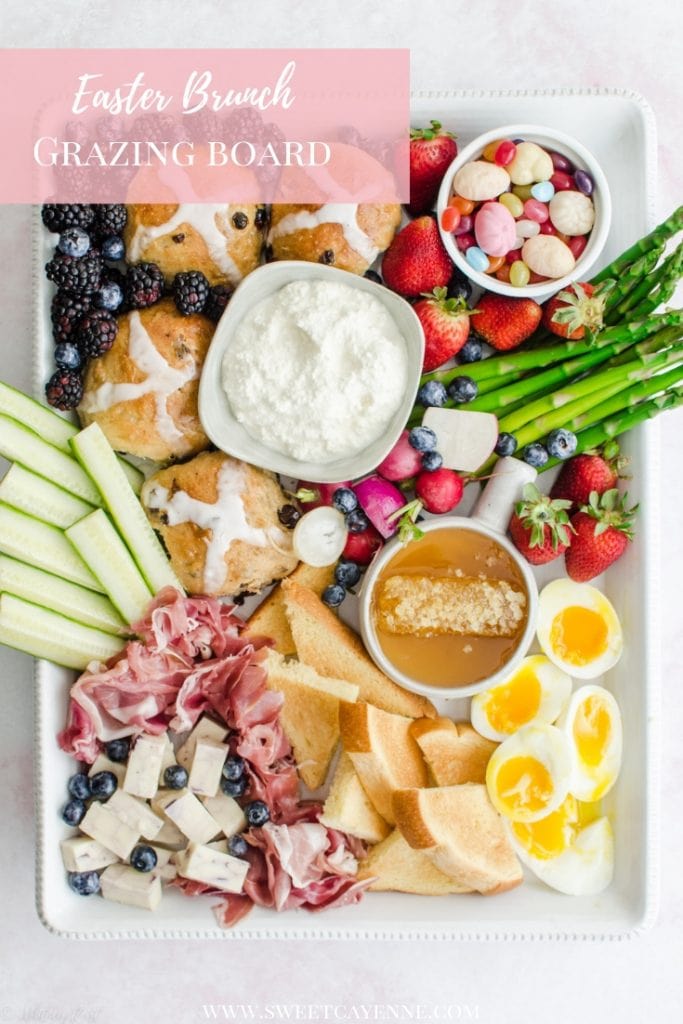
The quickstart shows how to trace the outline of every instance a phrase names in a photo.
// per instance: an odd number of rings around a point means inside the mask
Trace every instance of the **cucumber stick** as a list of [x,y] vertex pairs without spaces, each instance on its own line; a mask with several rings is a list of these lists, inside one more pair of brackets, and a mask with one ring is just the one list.
[[44,477],[90,504],[94,506],[102,506],[102,499],[94,483],[75,459],[46,441],[18,422],[0,414],[0,454],[10,461],[18,462],[37,474]]
[[121,457],[116,458],[127,479],[129,484],[136,496],[140,494],[145,477],[143,472]]
[[171,567],[167,555],[153,530],[139,501],[135,495],[112,449],[98,424],[93,423],[71,439],[72,448],[81,464],[95,482],[118,529],[123,537],[153,594],[169,584],[182,592],[182,587]]
[[93,506],[42,477],[31,472],[18,463],[14,463],[0,483],[0,501],[31,516],[64,529],[86,516],[93,510]]
[[90,589],[99,592],[103,592],[103,587],[90,571],[69,542],[62,531],[54,526],[36,519],[6,505],[0,503],[0,552]]
[[91,627],[83,625],[47,609],[37,606],[12,595],[4,593],[0,595],[0,643],[40,658],[44,658],[71,669],[84,670],[92,660],[105,661],[120,652],[125,643],[124,639]]
[[125,633],[125,624],[107,597],[84,588],[5,555],[0,555],[0,592],[5,592],[63,615],[80,623],[113,634]]
[[65,531],[66,536],[107,593],[111,601],[127,623],[135,622],[143,616],[153,596],[147,586],[127,548],[106,514],[103,510],[96,510]]

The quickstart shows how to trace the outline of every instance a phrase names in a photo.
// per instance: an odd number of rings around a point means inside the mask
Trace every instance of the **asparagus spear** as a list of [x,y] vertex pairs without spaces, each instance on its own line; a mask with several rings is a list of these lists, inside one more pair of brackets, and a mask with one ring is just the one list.
[[656,282],[654,277],[659,271],[657,264],[664,250],[664,246],[658,246],[646,253],[628,267],[607,293],[605,301],[605,323],[609,325],[616,323],[622,318],[624,311],[621,307],[627,302],[637,288],[641,286],[643,279],[647,279],[649,283],[645,293],[646,295]]
[[662,272],[656,287],[635,307],[629,313],[630,317],[648,316],[650,312],[667,303],[673,295],[677,287],[683,271],[683,243],[662,264]]
[[644,254],[654,248],[663,245],[673,236],[683,229],[683,206],[681,206],[649,234],[639,240],[591,279],[591,283],[597,284],[609,278],[617,279],[623,274],[627,267]]
[[567,429],[577,433],[618,413],[624,412],[638,404],[643,400],[658,394],[667,392],[681,385],[681,367],[677,366],[665,373],[657,374],[643,381],[637,383],[623,391],[615,394],[591,408],[587,412],[572,418],[567,425]]
[[519,350],[487,358],[475,363],[453,367],[424,374],[421,379],[421,383],[431,380],[438,380],[445,384],[450,383],[455,377],[465,374],[478,382],[491,378],[499,378],[513,373],[516,375],[525,371],[558,363],[572,356],[586,353],[593,347],[594,343],[582,340],[580,341],[565,341],[546,348],[532,351],[526,350]]

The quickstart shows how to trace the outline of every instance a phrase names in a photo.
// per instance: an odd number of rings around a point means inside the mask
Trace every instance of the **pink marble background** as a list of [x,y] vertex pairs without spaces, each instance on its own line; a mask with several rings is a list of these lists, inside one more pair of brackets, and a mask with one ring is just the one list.
[[[359,1005],[404,1003],[429,1021],[429,1005],[447,1006],[440,1019],[520,1024],[679,1021],[683,940],[683,900],[679,868],[683,851],[683,696],[680,683],[683,642],[680,614],[680,575],[683,564],[680,530],[683,413],[667,416],[663,455],[663,600],[664,672],[662,806],[662,900],[658,925],[644,937],[623,943],[504,944],[392,943],[71,943],[50,936],[40,925],[33,909],[32,736],[31,669],[27,658],[1,651],[0,804],[2,891],[0,942],[0,1021],[61,1021],[103,1024],[178,1024],[209,1019],[201,1007],[209,1003],[233,1005],[234,1020],[249,1019],[248,1005],[283,1004],[282,1017],[312,1019],[311,1004],[318,1005],[318,1019],[363,1020]],[[161,0],[143,5],[134,1],[3,0],[4,46],[241,46],[410,46],[414,88],[537,88],[567,86],[618,86],[641,91],[655,110],[659,133],[659,213],[666,214],[681,200],[680,131],[683,102],[680,67],[681,18],[674,0],[617,0],[557,2],[534,0],[422,0],[418,3],[379,0],[287,0]],[[27,389],[30,385],[31,314],[29,214],[26,208],[0,208],[0,340],[3,378]]]

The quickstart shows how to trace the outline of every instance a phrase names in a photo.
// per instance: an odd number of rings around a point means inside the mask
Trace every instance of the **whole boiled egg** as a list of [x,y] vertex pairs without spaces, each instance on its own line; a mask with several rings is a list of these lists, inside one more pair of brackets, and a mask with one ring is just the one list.
[[508,829],[512,844],[520,859],[535,875],[552,888],[569,895],[593,895],[602,891],[611,883],[614,867],[614,841],[611,826],[606,817],[601,817],[582,827],[580,810],[575,797],[569,795],[553,813],[533,823],[509,822]]
[[586,679],[595,678],[614,666],[622,654],[623,640],[621,625],[611,602],[595,587],[564,578],[549,582],[539,595],[537,627],[538,640],[544,653],[557,667],[575,677]]
[[491,802],[503,816],[513,821],[533,822],[553,812],[566,799],[571,779],[571,759],[569,745],[566,735],[554,726],[546,724],[524,726],[507,739],[494,751],[487,765],[486,783]]
[[471,705],[471,721],[474,728],[479,734],[491,740],[502,741],[525,725],[541,723],[553,723],[558,718],[570,696],[572,685],[572,679],[543,655],[533,655],[525,658],[515,672],[502,683],[475,696]]
[[579,688],[571,697],[568,705],[558,724],[568,738],[572,760],[572,779],[569,791],[580,800],[591,803],[600,799],[614,786],[620,770],[622,754],[622,727],[620,710],[614,696],[601,686],[591,684]]

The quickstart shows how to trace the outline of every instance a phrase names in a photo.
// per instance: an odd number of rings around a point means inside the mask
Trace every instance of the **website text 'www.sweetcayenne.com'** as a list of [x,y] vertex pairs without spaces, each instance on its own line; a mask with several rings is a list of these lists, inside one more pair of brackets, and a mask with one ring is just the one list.
[[261,1021],[280,1021],[401,1022],[412,1021],[428,1024],[443,1021],[480,1021],[478,1004],[426,1004],[380,1003],[362,1004],[267,1003],[263,1004],[202,1004],[200,1017],[204,1020]]

